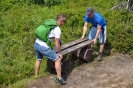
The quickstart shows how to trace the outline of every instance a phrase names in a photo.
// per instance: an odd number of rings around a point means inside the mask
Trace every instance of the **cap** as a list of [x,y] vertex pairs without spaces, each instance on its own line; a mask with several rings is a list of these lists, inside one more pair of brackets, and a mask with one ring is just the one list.
[[86,11],[86,15],[88,15],[92,13],[93,11],[94,13],[94,9],[92,7],[88,7]]

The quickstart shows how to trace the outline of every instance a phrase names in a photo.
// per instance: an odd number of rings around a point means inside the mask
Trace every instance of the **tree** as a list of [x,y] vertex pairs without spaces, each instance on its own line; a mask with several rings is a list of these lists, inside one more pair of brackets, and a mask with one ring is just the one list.
[[132,12],[133,10],[133,0],[128,0],[126,9],[128,12]]

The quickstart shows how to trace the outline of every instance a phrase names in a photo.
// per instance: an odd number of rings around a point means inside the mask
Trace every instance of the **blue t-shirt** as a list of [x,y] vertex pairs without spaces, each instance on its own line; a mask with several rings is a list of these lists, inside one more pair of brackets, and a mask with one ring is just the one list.
[[86,22],[90,22],[92,25],[93,26],[97,27],[98,26],[104,27],[106,25],[106,21],[104,17],[100,14],[98,12],[94,12],[94,18],[89,18],[89,16],[87,14],[84,18],[85,23]]

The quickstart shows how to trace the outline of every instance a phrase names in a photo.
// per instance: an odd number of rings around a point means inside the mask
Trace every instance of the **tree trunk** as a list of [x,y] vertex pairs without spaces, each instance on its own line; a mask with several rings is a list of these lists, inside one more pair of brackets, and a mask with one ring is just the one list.
[[133,10],[133,0],[128,0],[126,9],[128,12],[132,12]]

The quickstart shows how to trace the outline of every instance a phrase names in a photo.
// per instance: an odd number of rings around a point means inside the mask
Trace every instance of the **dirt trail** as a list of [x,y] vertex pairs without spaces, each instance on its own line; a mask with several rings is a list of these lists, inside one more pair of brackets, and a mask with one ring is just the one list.
[[[66,79],[67,84],[65,85],[60,85],[54,82],[55,76],[56,75],[52,75],[52,74],[46,77],[32,81],[29,85],[29,88],[133,88],[133,62],[132,58],[128,55],[120,54],[113,54],[115,55],[108,56],[103,58],[103,61],[99,62],[95,61],[88,63],[82,63],[81,65],[81,61],[80,64],[80,65],[72,70],[72,71],[67,74]],[[75,63],[79,63],[79,62],[75,62]]]

